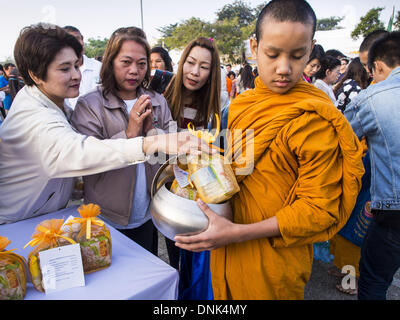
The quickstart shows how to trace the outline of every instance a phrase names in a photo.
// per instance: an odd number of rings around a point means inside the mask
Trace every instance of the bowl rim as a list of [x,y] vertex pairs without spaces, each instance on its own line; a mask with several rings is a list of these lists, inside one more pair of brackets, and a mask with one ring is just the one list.
[[[163,164],[161,166],[157,171],[153,179],[151,189],[151,199],[153,199],[158,190],[164,185],[165,185],[165,182],[163,183],[157,188],[158,182],[160,176],[169,165],[172,165],[173,160],[176,164],[177,162],[176,160],[182,157],[186,157],[186,155],[182,154],[184,155],[178,155],[172,156]],[[167,176],[164,178],[172,177],[170,178],[174,178],[174,175],[170,175],[172,176]]]

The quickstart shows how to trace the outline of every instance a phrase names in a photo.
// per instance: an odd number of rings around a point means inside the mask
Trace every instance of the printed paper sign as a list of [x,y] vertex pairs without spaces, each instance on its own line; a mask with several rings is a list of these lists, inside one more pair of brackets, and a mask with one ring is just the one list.
[[174,165],[173,168],[175,177],[180,187],[183,188],[187,187],[189,184],[189,174],[185,171],[180,168],[176,165]]
[[57,292],[72,288],[85,286],[85,282],[82,261],[80,246],[79,244],[70,245],[56,248],[40,252],[39,253],[40,264],[43,277],[43,284],[46,294]]

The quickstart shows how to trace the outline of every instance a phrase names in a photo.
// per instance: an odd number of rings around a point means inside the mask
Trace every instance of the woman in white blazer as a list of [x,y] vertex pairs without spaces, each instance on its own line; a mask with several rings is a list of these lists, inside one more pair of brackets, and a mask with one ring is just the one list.
[[[65,99],[78,97],[81,77],[79,69],[79,59],[83,48],[76,39],[58,26],[40,24],[24,28],[15,44],[14,55],[18,69],[24,80],[26,85],[17,95],[13,103],[13,107],[0,128],[0,224],[9,223],[60,210],[67,205],[71,195],[74,177],[96,174],[102,172],[117,169],[147,161],[151,155],[158,152],[168,154],[206,151],[210,148],[187,132],[183,133],[125,139],[101,140],[80,134],[70,125],[68,118],[69,112],[64,103]],[[138,117],[145,119],[149,112],[147,106],[143,104],[143,110],[138,110]]]

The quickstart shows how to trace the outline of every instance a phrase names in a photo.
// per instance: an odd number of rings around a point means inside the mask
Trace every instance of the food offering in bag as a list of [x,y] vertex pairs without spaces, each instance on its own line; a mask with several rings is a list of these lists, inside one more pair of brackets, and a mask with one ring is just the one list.
[[197,190],[199,196],[205,203],[216,204],[221,203],[230,199],[235,194],[241,190],[237,182],[236,178],[230,165],[224,161],[224,157],[218,154],[211,155],[203,154],[200,156],[188,155],[188,163],[190,178]]
[[103,221],[97,218],[97,217],[101,212],[100,206],[93,204],[79,206],[78,211],[82,217],[78,218],[75,218],[65,224],[71,228],[67,231],[70,237],[80,244],[83,264],[84,273],[87,274],[104,269],[110,266],[112,262],[112,245],[110,232]]
[[28,265],[32,283],[37,290],[41,292],[45,292],[42,280],[42,274],[40,264],[39,252],[76,243],[74,240],[65,236],[61,227],[64,223],[64,219],[53,219],[51,220],[46,220],[37,225],[31,241],[23,248],[30,246],[34,248],[28,255]]
[[[187,155],[188,168],[190,179],[193,183],[197,191],[200,198],[206,203],[215,204],[221,203],[230,199],[235,194],[240,191],[240,189],[233,171],[230,165],[226,159],[218,153],[211,155],[204,153],[200,155]],[[189,131],[194,135],[200,138],[209,144],[214,143],[219,134],[219,127],[220,123],[218,115],[216,115],[217,123],[217,132],[213,135],[205,131],[195,131],[191,122],[188,126]]]
[[186,199],[191,200],[197,201],[199,198],[197,191],[193,188],[189,187],[183,187],[185,188],[180,187],[180,186],[176,179],[175,179],[172,184],[170,190],[170,191],[178,196]]
[[198,194],[192,183],[190,182],[189,173],[185,170],[187,170],[187,165],[184,165],[179,162],[173,165],[173,170],[175,178],[171,186],[170,191],[178,196],[186,199],[195,201],[199,199]]
[[8,251],[5,250],[7,246],[11,243],[8,239],[4,237],[0,237],[0,300],[23,300],[26,294],[26,284],[27,274],[26,263],[25,259],[21,256],[14,253],[15,249]]

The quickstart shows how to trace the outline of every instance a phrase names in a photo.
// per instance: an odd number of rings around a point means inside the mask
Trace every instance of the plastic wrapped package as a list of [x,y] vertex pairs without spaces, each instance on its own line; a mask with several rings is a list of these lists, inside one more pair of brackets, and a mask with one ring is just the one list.
[[200,198],[199,197],[197,192],[194,188],[188,187],[183,187],[185,188],[180,187],[180,186],[176,179],[175,179],[171,186],[170,191],[175,194],[183,198],[196,201]]
[[13,250],[9,251],[5,251],[6,247],[11,243],[8,239],[4,237],[0,237],[0,300],[23,300],[26,294],[26,285],[27,275],[26,262],[23,257],[12,252]]
[[86,274],[98,271],[106,268],[110,266],[112,262],[112,245],[110,231],[105,225],[103,221],[97,218],[97,217],[101,212],[99,205],[89,204],[87,205],[83,205],[78,208],[81,218],[76,218],[65,224],[71,228],[69,229],[63,228],[69,235],[73,239],[80,244],[81,250],[84,273]]
[[64,222],[64,219],[53,219],[43,221],[36,226],[34,234],[32,235],[32,239],[25,247],[30,246],[35,248],[28,254],[28,265],[32,283],[37,290],[41,292],[45,292],[42,280],[42,274],[40,266],[40,261],[39,252],[45,251],[51,249],[76,243],[73,240],[65,236],[65,235],[61,228]]
[[[192,155],[187,155],[188,168],[190,179],[193,183],[202,201],[211,204],[218,204],[227,201],[235,194],[240,191],[240,189],[233,171],[229,163],[225,161],[225,158],[219,154],[210,155],[203,152],[200,156]],[[211,144],[216,141],[220,131],[220,120],[218,114],[216,114],[216,131],[214,135],[207,131],[195,131],[193,126],[190,122],[188,125],[188,129],[191,134],[201,139],[208,144]]]
[[240,188],[237,182],[236,178],[230,165],[224,161],[224,157],[218,154],[210,155],[204,153],[200,156],[190,155],[187,157],[188,161],[188,167],[191,180],[196,188],[199,196],[205,203],[216,204],[229,200],[233,195],[240,191]]

